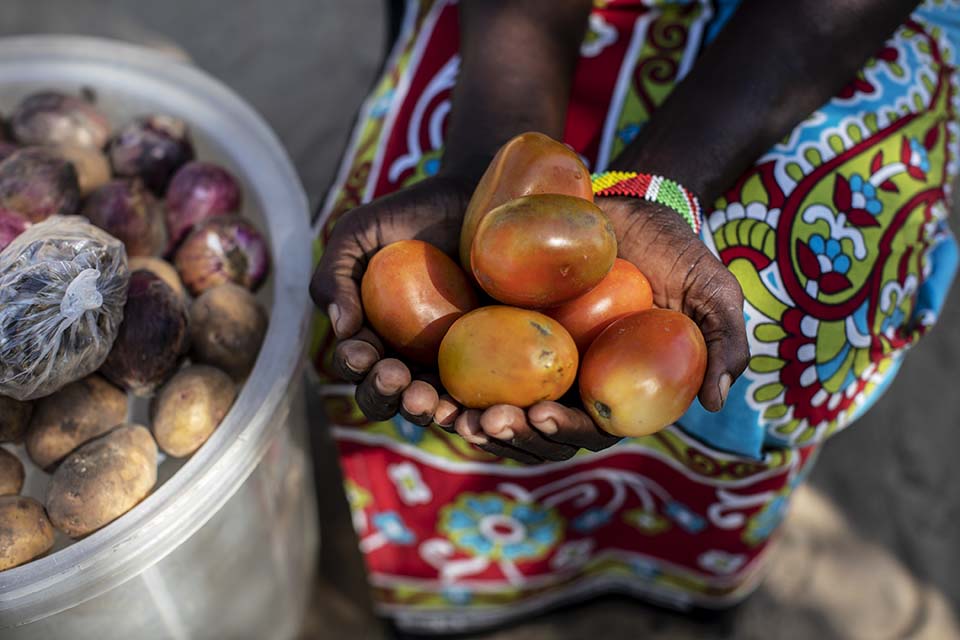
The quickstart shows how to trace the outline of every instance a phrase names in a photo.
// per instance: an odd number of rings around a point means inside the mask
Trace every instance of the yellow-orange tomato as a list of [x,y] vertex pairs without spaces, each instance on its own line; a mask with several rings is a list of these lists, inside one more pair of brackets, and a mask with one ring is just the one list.
[[465,270],[471,271],[470,256],[473,239],[478,225],[488,212],[506,202],[526,195],[550,193],[570,195],[593,201],[590,174],[576,153],[565,145],[539,133],[527,132],[514,137],[500,148],[478,184],[466,210],[460,238],[460,260]]
[[607,327],[592,343],[584,357],[580,373],[580,392],[583,403],[597,425],[611,434],[627,437],[638,437],[657,432],[680,418],[689,407],[702,384],[707,362],[705,341],[696,324],[684,314],[666,309],[650,309],[624,317]]
[[434,246],[420,240],[403,240],[391,244],[379,250],[370,261],[362,279],[361,292],[365,314],[374,330],[392,347],[402,355],[420,363],[431,364],[435,362],[440,344],[449,327],[464,314],[477,306],[477,298],[467,277],[453,260]]
[[583,199],[565,195],[544,194],[523,197],[508,202],[491,211],[478,226],[471,254],[474,278],[489,295],[505,304],[528,308],[544,308],[566,302],[592,289],[608,274],[616,258],[617,243],[612,224],[596,205]]
[[503,306],[488,306],[468,313],[454,323],[441,343],[438,362],[441,380],[448,393],[465,406],[471,408],[484,408],[497,404],[509,404],[526,408],[541,400],[557,400],[568,390],[575,380],[578,358],[575,343],[563,327],[553,319],[533,311]]
[[653,303],[651,286],[647,278],[629,261],[617,257],[612,269],[598,285],[586,293],[566,303],[543,311],[547,315],[555,319],[565,327],[576,342],[579,352],[583,354],[596,337],[610,324],[626,315],[651,308]]

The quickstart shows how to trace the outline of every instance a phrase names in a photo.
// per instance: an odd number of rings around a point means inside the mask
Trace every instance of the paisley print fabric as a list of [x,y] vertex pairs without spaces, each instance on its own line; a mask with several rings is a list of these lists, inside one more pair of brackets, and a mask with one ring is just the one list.
[[[378,607],[407,629],[464,630],[499,623],[549,606],[605,592],[624,593],[676,607],[725,607],[747,596],[762,576],[764,559],[788,507],[792,491],[806,476],[823,441],[861,416],[891,382],[906,351],[933,326],[957,267],[957,248],[946,221],[958,150],[956,45],[960,40],[957,2],[927,0],[845,87],[763,156],[707,211],[701,237],[743,285],[752,358],[721,413],[711,414],[695,405],[677,424],[654,436],[628,440],[600,454],[583,452],[567,462],[530,467],[495,458],[442,431],[395,420],[370,424],[357,409],[350,386],[336,384],[329,372],[331,333],[324,317],[317,315],[312,352],[327,412],[341,454],[347,494]],[[599,172],[632,140],[736,9],[737,1],[596,1],[581,50],[564,138]],[[452,89],[459,70],[456,4],[444,1],[409,0],[401,33],[380,81],[368,99],[317,228],[318,256],[340,214],[437,172]]]

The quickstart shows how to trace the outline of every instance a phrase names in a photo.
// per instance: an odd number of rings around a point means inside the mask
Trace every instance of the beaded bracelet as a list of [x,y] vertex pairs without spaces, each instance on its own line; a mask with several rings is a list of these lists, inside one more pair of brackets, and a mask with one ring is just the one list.
[[696,234],[700,234],[701,222],[701,209],[697,198],[692,192],[675,182],[660,176],[635,172],[607,171],[592,175],[592,188],[595,196],[626,196],[637,197],[666,206],[679,214],[692,228]]

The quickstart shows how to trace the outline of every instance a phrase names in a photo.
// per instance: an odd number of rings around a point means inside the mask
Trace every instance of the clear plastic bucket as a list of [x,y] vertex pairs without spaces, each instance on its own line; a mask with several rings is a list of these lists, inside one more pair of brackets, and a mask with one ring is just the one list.
[[[297,176],[279,141],[259,116],[229,89],[199,70],[154,51],[122,43],[84,38],[43,36],[0,40],[0,109],[6,114],[23,95],[48,87],[76,93],[87,86],[96,92],[98,104],[117,126],[139,114],[158,112],[180,116],[190,124],[199,157],[227,165],[244,183],[244,212],[268,234],[275,268],[261,298],[271,312],[268,332],[255,368],[227,417],[208,442],[183,465],[163,464],[159,487],[136,508],[91,536],[68,545],[61,539],[53,553],[26,565],[0,573],[0,636],[5,640],[67,638],[72,640],[125,638],[287,638],[296,636],[309,597],[318,543],[316,509],[306,430],[303,366],[310,305],[307,294],[311,264],[307,200]],[[42,498],[43,478],[30,477],[24,492]],[[134,407],[134,418],[144,408]]]

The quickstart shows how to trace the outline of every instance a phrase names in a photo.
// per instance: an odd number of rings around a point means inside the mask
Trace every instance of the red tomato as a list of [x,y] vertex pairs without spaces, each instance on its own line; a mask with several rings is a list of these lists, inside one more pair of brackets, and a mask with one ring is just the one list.
[[584,199],[566,195],[541,194],[523,197],[507,202],[487,214],[476,229],[471,256],[474,276],[483,289],[492,297],[506,304],[526,308],[544,308],[570,300],[595,287],[612,268],[617,253],[617,243],[612,224],[596,205]]
[[626,260],[617,258],[612,269],[598,285],[586,293],[562,305],[543,311],[545,315],[552,317],[564,326],[576,342],[579,352],[583,354],[596,337],[610,324],[626,315],[651,308],[653,304],[652,290],[649,281],[633,264]]
[[475,232],[482,219],[493,209],[513,199],[534,194],[565,194],[593,201],[593,195],[590,174],[579,157],[571,148],[540,133],[528,132],[514,137],[500,148],[482,177],[472,196],[465,213],[460,240],[460,261],[465,270],[471,273],[470,256]]
[[580,375],[580,391],[583,404],[598,426],[612,434],[627,437],[638,437],[657,432],[680,418],[690,406],[702,384],[707,362],[705,342],[699,329],[693,321],[682,313],[663,309],[650,309],[621,318],[605,329],[591,345],[583,359]]
[[441,341],[451,325],[464,314],[477,306],[477,297],[465,274],[452,259],[434,246],[420,240],[403,240],[391,244],[379,250],[372,258],[364,274],[361,285],[362,300],[365,314],[373,329],[392,347],[402,355],[423,364],[434,364]]
[[562,326],[552,319],[534,311],[503,306],[488,306],[468,313],[454,323],[441,344],[438,361],[440,377],[445,389],[458,401],[468,408],[484,408],[497,404],[508,404],[527,408],[540,400],[557,400],[572,386],[576,376],[578,356],[573,340]]

